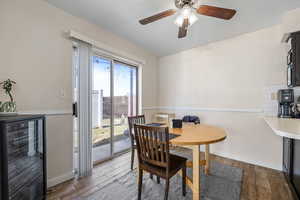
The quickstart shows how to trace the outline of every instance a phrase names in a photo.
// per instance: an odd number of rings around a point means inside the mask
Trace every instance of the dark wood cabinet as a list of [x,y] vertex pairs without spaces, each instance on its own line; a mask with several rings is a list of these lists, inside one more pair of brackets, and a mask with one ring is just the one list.
[[291,189],[293,195],[295,199],[300,199],[300,148],[300,140],[296,140],[284,137],[283,140],[283,171]]
[[290,179],[292,171],[292,169],[291,165],[293,157],[293,140],[289,138],[285,138],[284,136],[283,141],[283,171],[287,178]]
[[300,86],[300,32],[293,32],[295,33],[291,33],[290,37],[291,43],[291,49],[288,54],[288,77],[288,86],[293,87]]
[[299,198],[300,196],[300,140],[294,140],[293,144],[293,148],[292,163],[292,168],[291,181],[298,196]]
[[1,185],[0,196],[2,200],[36,200],[45,199],[47,186],[46,183],[46,154],[45,117],[42,115],[20,115],[16,116],[0,117],[0,146],[1,144],[0,153],[0,173]]

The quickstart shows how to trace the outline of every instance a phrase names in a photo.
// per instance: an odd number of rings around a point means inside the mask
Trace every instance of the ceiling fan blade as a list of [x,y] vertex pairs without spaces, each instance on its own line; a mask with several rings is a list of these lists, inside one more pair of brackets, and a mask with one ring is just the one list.
[[197,10],[198,13],[204,15],[218,18],[226,20],[230,20],[236,13],[236,10],[223,8],[211,6],[205,5],[201,5]]
[[187,36],[187,31],[189,24],[189,19],[187,18],[185,19],[184,20],[183,25],[180,27],[179,28],[178,38],[183,38]]
[[145,25],[156,21],[161,19],[172,15],[176,13],[177,10],[173,9],[169,9],[169,10],[162,12],[147,18],[143,19],[139,21],[141,23],[139,24]]

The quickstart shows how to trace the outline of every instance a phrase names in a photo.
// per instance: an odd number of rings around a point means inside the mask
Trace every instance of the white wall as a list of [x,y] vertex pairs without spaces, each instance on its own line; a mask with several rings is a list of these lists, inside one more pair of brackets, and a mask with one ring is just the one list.
[[282,32],[285,33],[290,33],[300,31],[300,26],[299,22],[300,18],[300,8],[299,8],[292,10],[284,14],[282,18]]
[[[286,48],[280,45],[281,34],[277,26],[223,41],[192,49],[173,55],[161,58],[159,62],[160,67],[157,72],[157,59],[148,52],[117,36],[79,18],[72,16],[42,0],[0,0],[0,80],[11,78],[18,82],[14,92],[16,97],[19,111],[66,113],[65,115],[52,115],[47,117],[48,161],[48,178],[53,183],[68,177],[72,169],[72,118],[69,114],[72,100],[71,89],[71,78],[72,44],[63,33],[71,29],[80,32],[97,41],[146,61],[143,71],[142,96],[143,107],[148,107],[145,111],[148,120],[155,111],[156,105],[171,107],[171,110],[181,115],[192,112],[200,115],[202,122],[221,126],[227,129],[228,138],[225,142],[215,145],[212,149],[214,153],[278,169],[281,169],[281,138],[275,136],[262,120],[260,113],[226,112],[205,112],[194,110],[192,108],[212,108],[261,109],[263,102],[263,87],[275,84],[284,84],[285,74],[285,54]],[[4,99],[3,93],[0,93],[0,100]],[[175,109],[185,107],[182,111]],[[156,96],[159,89],[159,97]]]
[[[246,34],[233,38],[195,48],[172,55],[160,58],[158,74],[159,76],[159,105],[163,111],[174,112],[179,116],[192,113],[199,115],[203,123],[213,124],[225,128],[228,134],[228,138],[222,143],[213,145],[212,150],[216,154],[276,169],[281,169],[282,151],[281,138],[275,135],[263,120],[260,112],[263,108],[264,102],[264,88],[274,85],[285,85],[286,53],[287,47],[280,43],[282,35],[281,26],[274,26],[255,32]],[[227,112],[231,110],[241,112]]]
[[[84,34],[93,39],[113,48],[146,61],[146,65],[143,68],[143,94],[142,98],[144,107],[155,107],[157,103],[156,95],[157,83],[156,78],[157,58],[146,51],[119,37],[81,19],[68,14],[61,10],[50,5],[46,2],[42,0],[0,0],[0,80],[4,80],[10,78],[16,81],[17,83],[14,93],[16,97],[17,105],[19,111],[52,112],[56,113],[61,112],[67,114],[58,116],[47,116],[48,157],[48,178],[53,183],[72,171],[72,118],[70,114],[72,99],[72,81],[71,77],[72,73],[71,69],[72,63],[72,44],[70,40],[66,38],[64,32],[72,29]],[[2,92],[0,94],[0,100],[5,99]]]

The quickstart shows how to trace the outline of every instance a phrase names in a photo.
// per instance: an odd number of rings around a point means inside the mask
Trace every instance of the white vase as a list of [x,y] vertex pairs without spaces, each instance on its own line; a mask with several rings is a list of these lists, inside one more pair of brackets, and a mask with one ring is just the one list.
[[0,113],[1,115],[5,115],[10,114],[8,115],[15,114],[17,113],[16,105],[16,102],[6,101],[8,102],[0,102]]

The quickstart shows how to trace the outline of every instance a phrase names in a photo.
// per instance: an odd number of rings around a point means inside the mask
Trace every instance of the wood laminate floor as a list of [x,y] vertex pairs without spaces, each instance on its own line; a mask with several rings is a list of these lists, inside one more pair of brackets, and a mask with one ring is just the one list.
[[[241,168],[244,170],[242,189],[241,200],[293,200],[293,196],[283,175],[281,172],[275,170],[262,167],[225,158],[213,155],[210,155],[212,159],[225,164]],[[92,176],[78,180],[73,180],[59,185],[50,189],[47,198],[49,200],[61,200],[59,199],[70,200],[72,199],[77,200],[84,199],[84,197],[100,190],[104,186],[112,180],[112,177],[115,178],[121,177],[130,171],[130,152],[99,165],[94,168]]]

